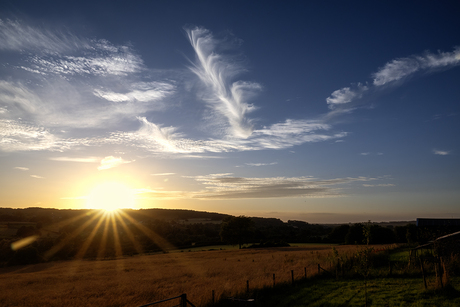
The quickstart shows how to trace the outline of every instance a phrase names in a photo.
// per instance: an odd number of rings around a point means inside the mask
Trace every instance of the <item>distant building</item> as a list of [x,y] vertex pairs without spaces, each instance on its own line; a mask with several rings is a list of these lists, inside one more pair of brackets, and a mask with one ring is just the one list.
[[447,226],[450,227],[460,227],[460,219],[454,219],[430,218],[417,218],[416,221],[416,226],[419,227],[428,227],[432,226],[437,227]]

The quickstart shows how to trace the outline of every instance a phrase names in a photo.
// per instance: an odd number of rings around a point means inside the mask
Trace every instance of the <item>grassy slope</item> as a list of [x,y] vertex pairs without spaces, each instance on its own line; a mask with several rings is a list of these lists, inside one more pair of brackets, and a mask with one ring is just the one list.
[[[299,306],[365,306],[365,296],[363,280],[341,280],[337,281],[330,279],[318,279],[309,281],[295,287],[287,286],[274,290],[262,290],[257,295],[257,306],[275,306],[279,307],[288,306],[292,307]],[[460,306],[460,278],[453,278],[451,287],[444,288],[443,290],[424,290],[421,278],[384,278],[372,279],[368,281],[368,306]]]

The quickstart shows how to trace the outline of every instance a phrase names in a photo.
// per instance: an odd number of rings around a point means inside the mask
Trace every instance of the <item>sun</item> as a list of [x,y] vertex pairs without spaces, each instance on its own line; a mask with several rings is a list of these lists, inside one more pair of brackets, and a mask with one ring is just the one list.
[[93,189],[87,199],[87,208],[94,209],[102,209],[108,211],[112,211],[123,208],[133,208],[135,200],[135,195],[134,191],[125,185],[121,183],[115,182],[106,182],[101,184],[100,184]]

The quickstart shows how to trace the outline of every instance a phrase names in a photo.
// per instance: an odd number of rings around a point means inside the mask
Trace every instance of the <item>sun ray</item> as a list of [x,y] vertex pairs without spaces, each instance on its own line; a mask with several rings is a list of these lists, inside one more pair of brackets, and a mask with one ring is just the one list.
[[[17,250],[31,244],[36,241],[40,238],[40,235],[34,235],[29,237],[21,239],[12,243],[10,247],[14,250]],[[71,223],[83,218],[88,215],[88,213],[84,213],[82,214],[63,221],[53,224],[48,227],[53,228],[58,228],[58,229],[67,225],[71,224]],[[49,232],[53,232],[55,231],[45,230]]]
[[98,252],[97,259],[101,259],[105,257],[106,247],[107,243],[107,239],[109,226],[109,219],[106,217],[104,220],[104,229],[99,248]]
[[123,211],[119,211],[120,214],[132,223],[136,227],[141,231],[163,250],[166,251],[171,250],[175,248],[175,246],[170,243],[166,240],[157,234],[153,231],[143,225],[138,223],[130,216],[124,212]]
[[[120,209],[119,213],[128,220],[136,227],[146,235],[156,244],[164,251],[167,251],[175,249],[175,246],[173,245],[156,233],[143,225],[139,223],[126,213],[121,210]],[[203,267],[198,267],[192,262],[181,256],[176,254],[176,257],[170,259],[176,262],[183,268],[184,272],[188,271],[193,273],[201,277],[204,273]]]
[[82,225],[72,232],[56,245],[55,245],[49,250],[44,254],[44,258],[48,260],[51,257],[65,246],[70,240],[74,238],[79,234],[92,223],[92,222],[103,214],[103,211],[98,211],[100,212],[95,213],[93,217],[92,217]]
[[[109,214],[110,219],[111,221],[114,238],[115,252],[115,257],[118,258],[122,256],[123,254],[123,252],[121,244],[119,235],[118,230],[115,219],[114,214]],[[124,268],[124,264],[121,262],[117,262],[117,266],[119,270],[122,270]]]
[[102,224],[102,223],[106,218],[106,213],[104,213],[100,218],[97,224],[92,231],[78,252],[75,257],[76,259],[80,259],[84,258],[85,255],[87,250],[91,244],[99,228]]
[[116,211],[112,214],[114,214],[115,218],[119,221],[121,226],[122,226],[131,242],[132,242],[138,254],[143,253],[143,248],[135,238],[133,234],[126,224],[123,220],[122,216],[120,215],[120,211]]

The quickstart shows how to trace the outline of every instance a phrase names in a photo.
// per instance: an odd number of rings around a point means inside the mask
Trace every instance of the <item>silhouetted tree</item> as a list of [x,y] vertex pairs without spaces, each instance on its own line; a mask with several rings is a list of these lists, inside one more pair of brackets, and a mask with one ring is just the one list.
[[350,225],[346,224],[342,225],[341,225],[334,228],[328,236],[328,241],[332,243],[345,243],[345,239],[348,232],[350,228]]
[[224,219],[221,225],[221,233],[220,231],[221,240],[230,244],[234,245],[238,245],[241,250],[242,245],[249,242],[251,240],[253,232],[253,222],[251,218],[244,216],[239,216],[237,217],[230,217]]
[[406,235],[407,243],[414,243],[418,242],[418,231],[417,226],[413,224],[408,224],[407,227]]
[[351,225],[345,239],[346,244],[360,244],[365,243],[365,237],[363,231],[363,224],[359,223],[354,223],[356,224]]

